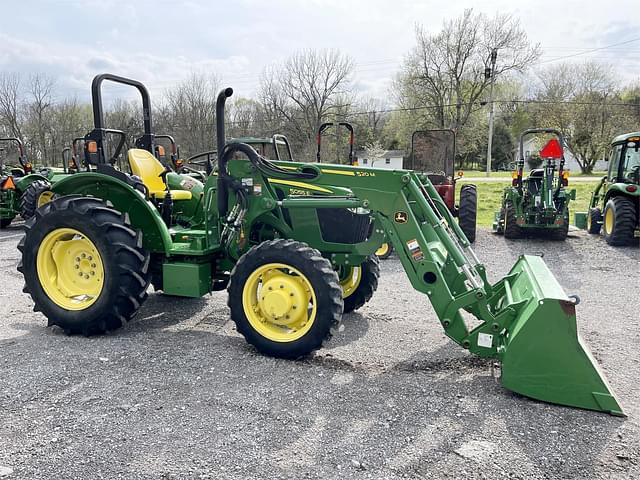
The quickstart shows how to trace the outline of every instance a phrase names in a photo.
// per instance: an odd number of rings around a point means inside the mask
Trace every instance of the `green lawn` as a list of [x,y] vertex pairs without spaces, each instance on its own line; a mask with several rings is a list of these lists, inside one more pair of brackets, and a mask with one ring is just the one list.
[[[486,171],[468,170],[464,170],[464,176],[473,178],[477,178],[486,176]],[[593,172],[590,174],[586,175],[582,173],[572,171],[570,176],[589,177],[600,178],[606,174],[604,171],[600,172]],[[491,172],[490,175],[491,178],[511,178],[512,172],[508,171],[501,171],[499,172]]]
[[[504,189],[510,183],[484,182],[473,182],[477,185],[478,191],[478,212],[477,221],[479,226],[491,226],[494,218],[494,212],[499,210]],[[573,183],[569,182],[569,189],[576,189],[576,200],[571,202],[570,206],[571,220],[571,224],[575,223],[573,213],[577,211],[586,213],[591,196],[591,192],[597,187],[598,181],[588,182],[586,181]],[[462,181],[457,182],[458,187],[457,198],[459,198],[459,188],[466,182]]]

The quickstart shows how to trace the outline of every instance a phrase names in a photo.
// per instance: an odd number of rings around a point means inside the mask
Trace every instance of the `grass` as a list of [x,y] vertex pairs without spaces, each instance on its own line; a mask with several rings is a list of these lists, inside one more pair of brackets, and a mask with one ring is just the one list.
[[[593,172],[590,174],[584,174],[580,172],[575,172],[571,171],[571,176],[584,177],[589,177],[600,178],[607,173],[603,171]],[[464,170],[464,174],[466,177],[475,178],[483,177],[487,174],[485,171],[471,170]],[[501,171],[499,172],[490,172],[490,178],[511,178],[511,171]]]
[[[495,212],[500,209],[503,191],[510,183],[484,182],[478,181],[473,183],[478,187],[478,203],[477,224],[480,226],[491,226],[493,222]],[[569,189],[576,189],[576,200],[570,203],[571,224],[574,224],[574,213],[587,211],[592,192],[599,183],[596,181],[586,181],[569,184]],[[457,198],[459,198],[459,191],[461,187],[466,182],[462,181],[457,182]]]

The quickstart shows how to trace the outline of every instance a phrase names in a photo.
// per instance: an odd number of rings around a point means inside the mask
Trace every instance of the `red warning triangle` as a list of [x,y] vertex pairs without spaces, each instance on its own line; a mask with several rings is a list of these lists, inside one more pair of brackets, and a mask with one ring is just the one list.
[[540,151],[539,154],[541,158],[552,158],[557,159],[562,158],[563,154],[563,150],[558,140],[552,137],[547,143]]

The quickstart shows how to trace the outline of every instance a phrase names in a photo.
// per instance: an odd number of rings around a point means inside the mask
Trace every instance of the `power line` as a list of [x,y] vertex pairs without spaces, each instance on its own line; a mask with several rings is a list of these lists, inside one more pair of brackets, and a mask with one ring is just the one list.
[[538,65],[548,63],[564,59],[572,58],[607,49],[635,42],[640,41],[640,37],[639,37],[625,41],[605,46],[587,50],[573,54],[567,55],[562,56],[551,59],[538,62],[535,64]]

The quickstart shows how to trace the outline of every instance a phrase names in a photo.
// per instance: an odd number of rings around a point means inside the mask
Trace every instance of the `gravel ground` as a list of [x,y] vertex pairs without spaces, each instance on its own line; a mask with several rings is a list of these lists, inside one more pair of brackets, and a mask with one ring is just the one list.
[[412,290],[396,258],[383,262],[379,292],[360,312],[345,316],[339,334],[311,358],[296,363],[258,356],[234,330],[229,318],[224,291],[202,299],[177,300],[153,294],[131,325],[112,334],[93,338],[67,337],[58,328],[46,328],[42,314],[33,313],[30,298],[21,292],[23,280],[16,270],[20,230],[16,226],[0,233],[0,478],[17,479],[192,479],[273,479],[528,478],[638,478],[640,474],[640,387],[634,373],[640,371],[638,293],[640,278],[640,249],[610,248],[601,240],[576,231],[565,244],[531,240],[509,242],[486,231],[479,232],[476,250],[494,281],[507,272],[521,252],[542,253],[566,290],[583,298],[578,310],[579,327],[629,415],[627,419],[536,402],[504,390],[492,373],[491,363],[471,356],[445,338],[426,298]]

